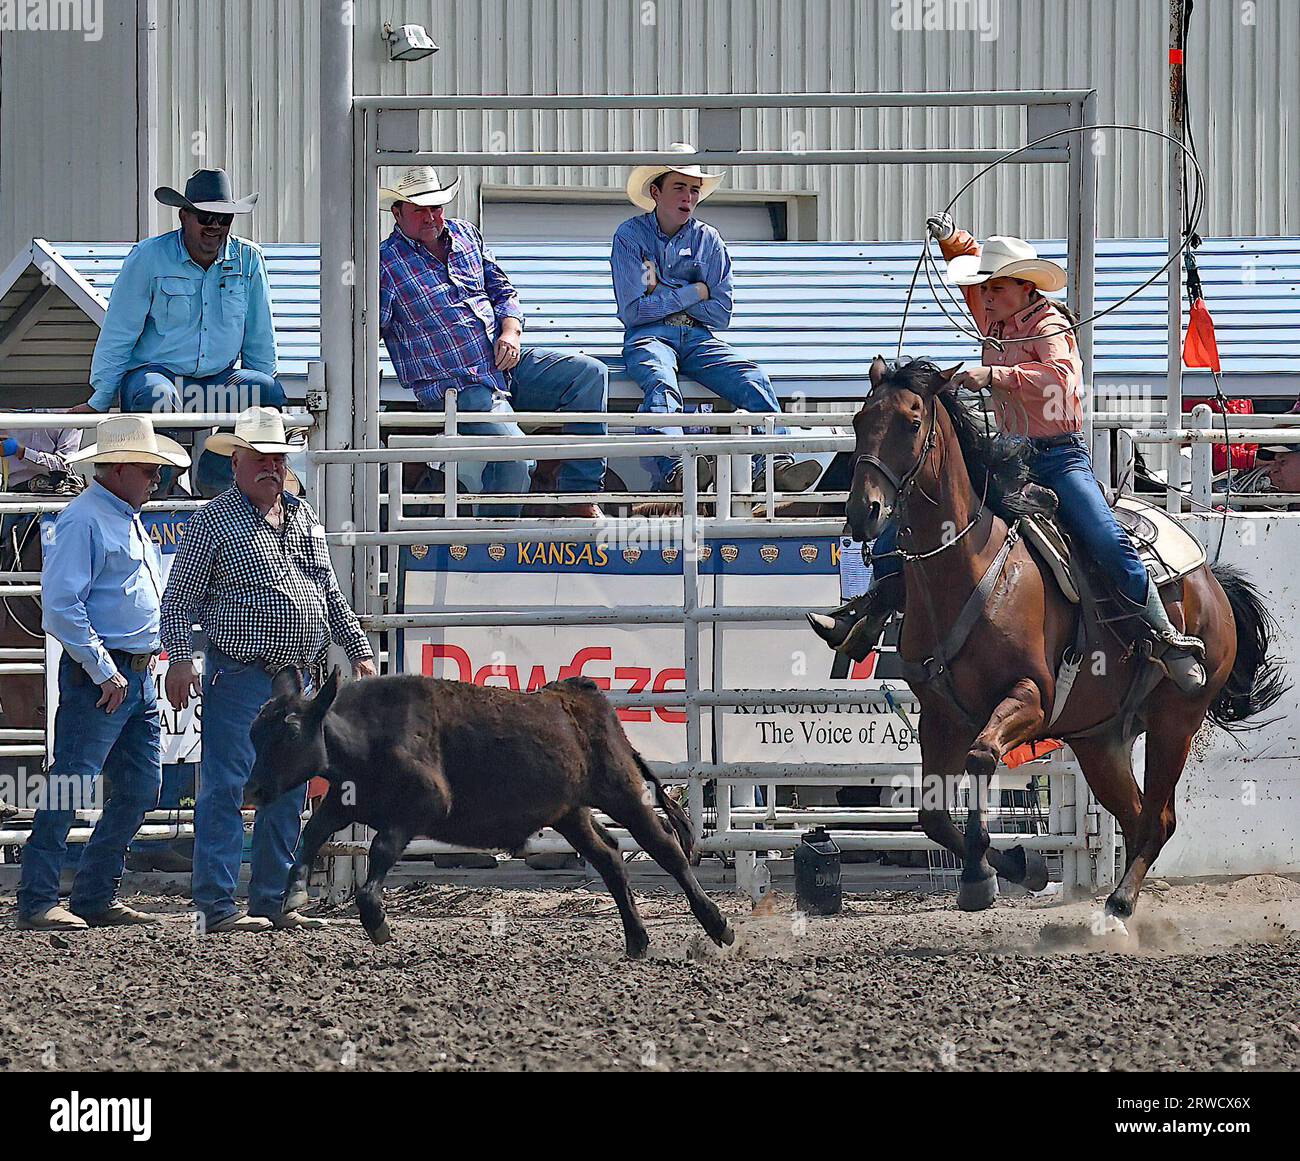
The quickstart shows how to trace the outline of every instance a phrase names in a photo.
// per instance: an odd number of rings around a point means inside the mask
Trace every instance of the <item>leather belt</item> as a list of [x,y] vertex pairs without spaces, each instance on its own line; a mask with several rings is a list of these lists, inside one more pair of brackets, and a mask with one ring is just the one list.
[[133,654],[123,650],[109,650],[110,655],[117,664],[120,670],[129,669],[134,672],[146,672],[158,656],[157,651],[145,654]]
[[692,327],[702,325],[686,311],[677,311],[667,316],[663,319],[663,323],[670,325],[688,326]]
[[1081,431],[1072,433],[1065,433],[1049,437],[1036,437],[1031,441],[1040,448],[1050,449],[1069,445],[1082,435]]

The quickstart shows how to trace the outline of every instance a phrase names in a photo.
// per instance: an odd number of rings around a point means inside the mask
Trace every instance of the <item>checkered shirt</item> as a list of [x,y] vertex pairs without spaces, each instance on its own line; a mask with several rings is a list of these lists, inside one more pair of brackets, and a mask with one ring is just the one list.
[[322,662],[332,637],[354,662],[374,656],[367,638],[339,588],[330,559],[324,530],[308,503],[284,494],[284,521],[277,530],[236,487],[231,487],[190,517],[173,563],[162,601],[161,640],[170,660],[187,660],[193,655],[191,627],[197,621],[217,648],[241,662],[308,667]]
[[445,235],[450,245],[447,265],[396,228],[380,245],[380,330],[400,383],[420,396],[440,400],[447,388],[461,388],[482,384],[502,393],[509,390],[506,377],[496,368],[494,346],[505,317],[524,321],[516,291],[472,224],[449,218]]

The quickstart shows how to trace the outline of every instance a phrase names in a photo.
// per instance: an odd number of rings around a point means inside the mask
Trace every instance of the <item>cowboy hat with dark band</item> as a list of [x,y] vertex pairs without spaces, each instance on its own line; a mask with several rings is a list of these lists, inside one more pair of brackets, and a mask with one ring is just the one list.
[[223,169],[201,169],[195,171],[188,180],[183,194],[171,187],[159,187],[154,192],[155,199],[162,204],[186,209],[195,212],[225,214],[239,214],[251,212],[259,197],[259,193],[253,193],[242,199],[235,199],[228,174]]

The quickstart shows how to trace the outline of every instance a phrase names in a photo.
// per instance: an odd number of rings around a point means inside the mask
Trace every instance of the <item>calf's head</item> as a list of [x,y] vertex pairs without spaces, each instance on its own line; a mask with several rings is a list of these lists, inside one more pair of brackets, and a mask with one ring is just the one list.
[[249,731],[255,750],[255,761],[246,792],[246,799],[255,806],[267,805],[295,786],[305,783],[313,776],[324,771],[327,761],[324,733],[324,720],[338,692],[340,676],[337,666],[314,696],[305,695],[297,669],[286,667],[277,674],[273,682],[271,699],[263,707]]

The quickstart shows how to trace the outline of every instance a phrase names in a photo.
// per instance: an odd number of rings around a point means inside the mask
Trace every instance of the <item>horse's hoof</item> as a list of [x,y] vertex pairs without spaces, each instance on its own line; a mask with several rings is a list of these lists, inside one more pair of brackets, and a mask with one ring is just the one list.
[[719,935],[713,937],[716,944],[720,947],[734,945],[736,937],[735,932],[728,922],[723,928]]
[[626,958],[631,961],[640,960],[646,958],[649,944],[648,941],[634,945],[629,943],[626,947]]
[[1134,899],[1127,893],[1121,893],[1118,889],[1108,897],[1105,908],[1107,914],[1122,919],[1126,919],[1132,916],[1134,909]]
[[997,896],[996,874],[990,873],[986,878],[967,880],[964,876],[959,880],[957,899],[958,908],[964,911],[981,911],[990,907]]
[[393,936],[388,923],[385,919],[374,929],[367,932],[373,944],[377,946],[380,946],[392,940]]
[[1041,892],[1049,881],[1048,867],[1045,858],[1038,852],[1019,845],[1005,850],[1004,854],[1015,862],[1015,873],[1002,875],[1009,881],[1020,885],[1030,892]]

